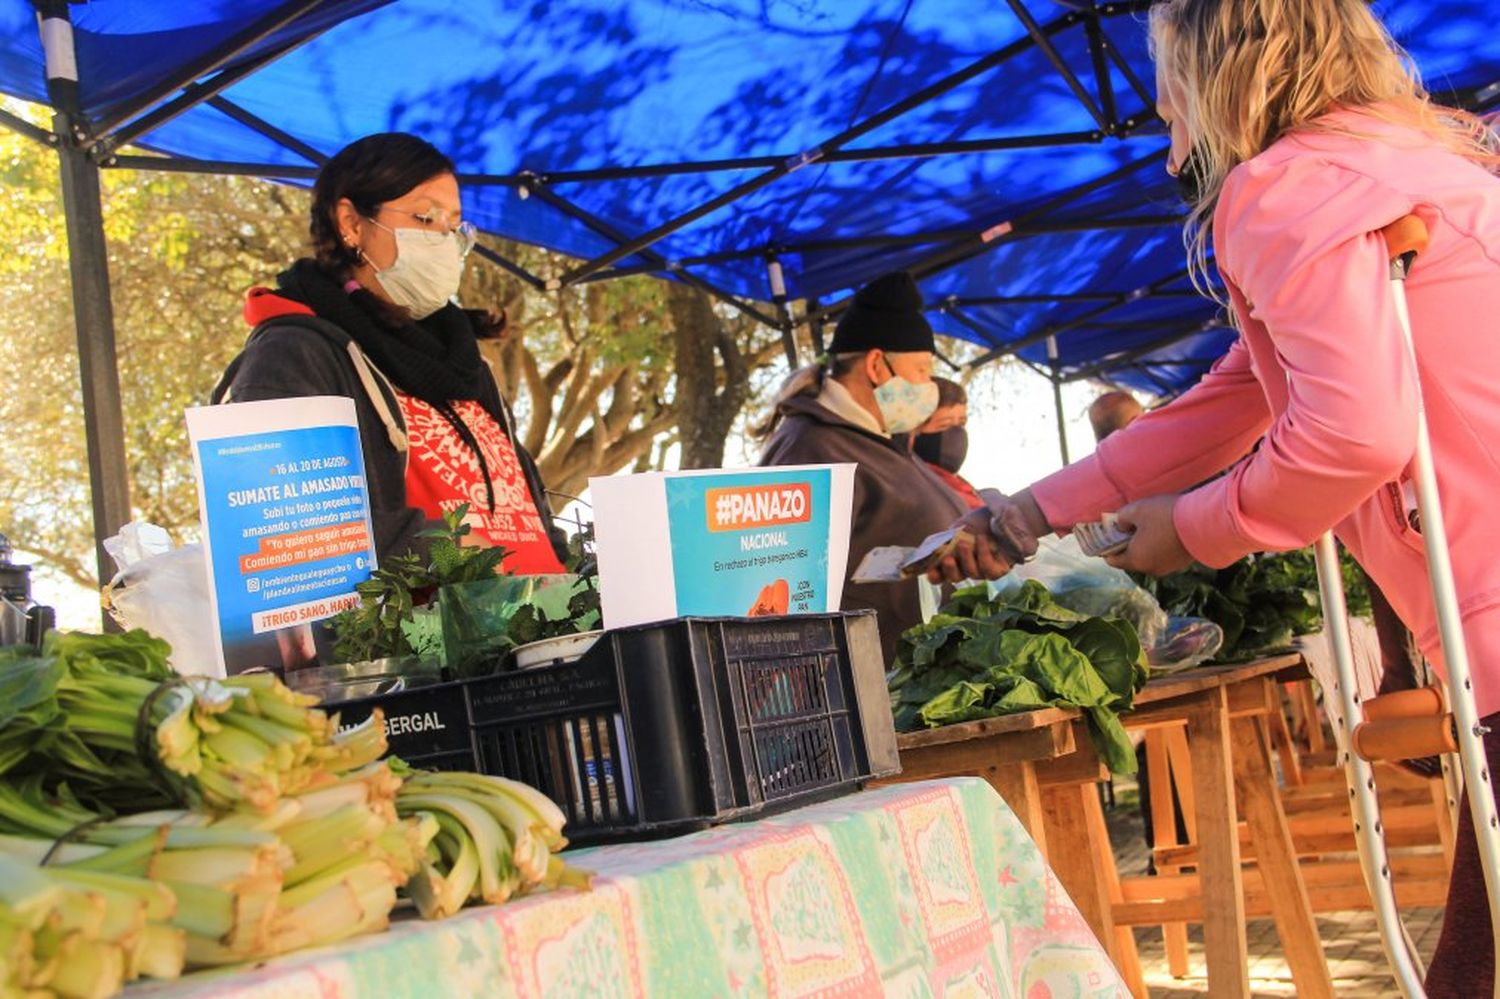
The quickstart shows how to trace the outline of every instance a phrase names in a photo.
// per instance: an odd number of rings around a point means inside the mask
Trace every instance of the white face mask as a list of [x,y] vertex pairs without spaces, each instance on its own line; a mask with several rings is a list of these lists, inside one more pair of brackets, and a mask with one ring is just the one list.
[[418,229],[386,227],[378,223],[395,237],[397,253],[395,262],[385,270],[376,269],[376,278],[392,302],[407,309],[414,319],[423,319],[449,304],[458,291],[465,263],[465,250],[456,231],[439,235]]
[[875,399],[888,433],[893,434],[908,433],[918,428],[929,419],[939,404],[939,388],[934,382],[912,383],[892,371],[892,377],[874,389]]

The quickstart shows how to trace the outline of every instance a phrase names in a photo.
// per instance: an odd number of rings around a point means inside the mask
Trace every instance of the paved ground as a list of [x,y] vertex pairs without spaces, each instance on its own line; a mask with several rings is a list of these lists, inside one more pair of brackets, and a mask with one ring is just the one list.
[[[1387,969],[1373,915],[1367,911],[1319,916],[1318,922],[1336,993],[1341,997],[1383,997],[1400,995]],[[1208,995],[1203,959],[1201,926],[1190,927],[1190,977],[1175,980],[1168,970],[1160,929],[1137,929],[1136,934],[1146,982],[1153,999],[1186,999]],[[1247,933],[1252,991],[1257,996],[1296,996],[1289,969],[1282,957],[1278,936],[1272,920],[1259,919],[1248,922]],[[1131,784],[1116,781],[1117,806],[1106,813],[1121,875],[1141,874],[1146,872],[1147,853]],[[1426,908],[1405,912],[1406,925],[1425,961],[1434,950],[1442,923],[1442,909]]]

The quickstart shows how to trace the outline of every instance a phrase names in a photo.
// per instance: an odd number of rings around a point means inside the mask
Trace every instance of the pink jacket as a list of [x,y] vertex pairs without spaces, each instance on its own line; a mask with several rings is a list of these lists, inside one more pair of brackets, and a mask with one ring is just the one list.
[[[1253,551],[1298,549],[1331,527],[1380,586],[1433,662],[1441,664],[1420,536],[1409,521],[1406,493],[1416,434],[1417,394],[1393,306],[1381,227],[1412,211],[1427,223],[1432,240],[1406,284],[1418,362],[1481,716],[1500,710],[1500,179],[1414,132],[1347,110],[1326,119],[1360,136],[1320,133],[1290,135],[1230,174],[1214,220],[1218,266],[1229,288],[1241,337],[1196,388],[1103,442],[1095,454],[1037,483],[1032,491],[1052,526],[1061,529],[1147,496],[1188,490],[1175,505],[1174,521],[1185,546],[1200,562],[1220,568]],[[1192,489],[1231,465],[1229,474]]]

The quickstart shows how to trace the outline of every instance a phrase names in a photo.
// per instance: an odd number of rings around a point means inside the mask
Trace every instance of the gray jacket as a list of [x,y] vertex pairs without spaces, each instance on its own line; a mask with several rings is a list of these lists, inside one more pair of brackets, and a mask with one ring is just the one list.
[[[857,462],[853,495],[852,524],[848,571],[851,575],[870,548],[892,545],[915,546],[929,535],[945,529],[969,511],[964,501],[907,448],[904,438],[895,441],[854,425],[821,405],[813,395],[796,396],[780,405],[781,421],[768,441],[759,461],[762,466]],[[842,605],[845,609],[876,609],[887,666],[892,662],[899,634],[922,621],[916,582],[884,584],[845,584]]]

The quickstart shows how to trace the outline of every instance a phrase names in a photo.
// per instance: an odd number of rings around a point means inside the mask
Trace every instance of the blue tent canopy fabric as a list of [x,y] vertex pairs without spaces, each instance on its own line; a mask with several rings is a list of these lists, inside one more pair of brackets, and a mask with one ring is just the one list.
[[[194,167],[306,178],[321,159],[362,134],[395,129],[418,132],[451,155],[465,178],[465,212],[485,231],[589,260],[565,275],[532,275],[534,279],[588,280],[632,272],[677,273],[740,300],[771,301],[770,257],[780,262],[789,297],[834,304],[862,281],[899,266],[918,273],[939,331],[1052,369],[1059,378],[1106,375],[1118,383],[1168,395],[1193,382],[1231,340],[1212,303],[1195,294],[1185,272],[1175,191],[1161,168],[1166,138],[1153,115],[1143,0],[625,0],[194,0],[99,0],[72,6],[83,114],[92,125],[116,126],[175,99],[193,80],[228,82],[212,99],[148,121],[134,142]],[[1489,0],[1385,0],[1375,4],[1435,90],[1481,104],[1500,92],[1500,41]],[[46,103],[44,56],[30,0],[0,0],[0,93]],[[104,166],[120,155],[105,133],[95,143]]]

